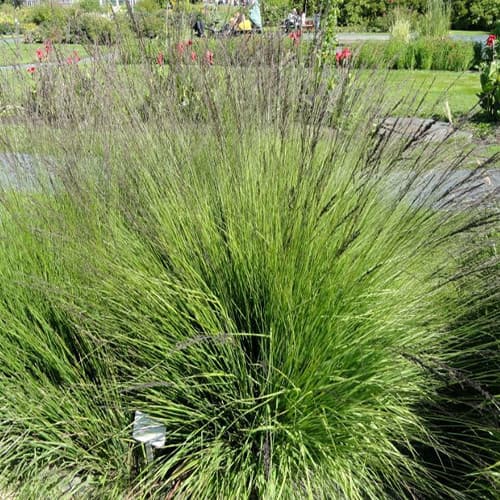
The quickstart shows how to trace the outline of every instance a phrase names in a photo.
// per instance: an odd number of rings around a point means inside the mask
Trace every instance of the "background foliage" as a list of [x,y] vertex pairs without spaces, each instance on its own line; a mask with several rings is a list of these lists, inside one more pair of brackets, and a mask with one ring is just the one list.
[[[410,9],[420,14],[424,14],[427,4],[427,0],[340,0],[339,5],[339,25],[344,26],[379,27],[387,29],[388,24],[387,17],[392,9],[397,7]],[[451,4],[452,10],[452,27],[458,29],[490,29],[498,19],[499,13],[498,0],[453,0]],[[290,5],[302,10],[305,4],[308,14],[312,14],[316,7],[315,2],[291,0]],[[268,5],[283,4],[282,0],[267,0]]]

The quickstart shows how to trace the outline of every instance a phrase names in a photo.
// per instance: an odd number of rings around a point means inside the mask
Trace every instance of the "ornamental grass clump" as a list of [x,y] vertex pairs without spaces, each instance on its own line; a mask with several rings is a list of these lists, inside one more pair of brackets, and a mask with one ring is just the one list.
[[449,0],[427,0],[427,6],[426,11],[420,23],[420,34],[424,36],[439,38],[443,38],[448,36],[451,25],[451,5]]
[[[293,50],[271,40],[274,55],[261,64],[258,55],[243,68],[225,63],[223,44],[211,49],[213,62],[144,59],[141,65],[121,69],[106,61],[95,65],[95,88],[74,97],[68,117],[61,106],[49,123],[29,119],[22,126],[34,133],[42,123],[45,140],[33,144],[29,169],[21,161],[19,128],[2,140],[18,163],[2,186],[0,224],[0,339],[0,485],[26,499],[60,495],[111,498],[361,498],[458,497],[492,491],[499,436],[492,433],[498,412],[497,389],[486,360],[496,357],[498,315],[490,298],[498,294],[494,229],[498,215],[491,205],[463,207],[479,180],[483,165],[458,182],[453,174],[474,151],[457,152],[454,142],[425,142],[426,125],[416,129],[385,120],[394,110],[385,98],[383,76],[359,80],[346,64],[307,71],[296,62]],[[165,443],[148,463],[132,435],[131,419],[138,409],[166,427]],[[483,410],[451,417],[446,410],[464,400]],[[399,112],[417,111],[418,100],[410,96],[397,103]],[[87,120],[73,120],[85,108]],[[488,281],[489,292],[477,292]]]
[[392,38],[398,41],[403,42],[409,42],[411,38],[411,21],[410,16],[408,12],[400,8],[396,8],[393,12],[393,21],[390,27],[390,33]]

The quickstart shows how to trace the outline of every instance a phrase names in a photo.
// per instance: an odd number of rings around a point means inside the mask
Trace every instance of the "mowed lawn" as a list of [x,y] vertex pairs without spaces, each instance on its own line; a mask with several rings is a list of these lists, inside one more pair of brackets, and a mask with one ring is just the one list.
[[404,70],[391,70],[387,79],[389,93],[397,99],[408,93],[424,95],[422,106],[418,113],[421,116],[430,116],[447,117],[447,112],[445,106],[446,101],[453,117],[468,114],[471,110],[480,111],[477,107],[478,99],[477,95],[480,91],[479,73],[475,72],[463,72],[463,73],[444,71]]
[[[44,43],[32,44],[17,42],[10,40],[0,40],[0,66],[22,65],[38,62],[36,51],[39,49],[44,49]],[[75,51],[82,57],[87,56],[87,50],[84,46],[77,44],[54,44],[54,53],[56,59],[64,60]]]
[[[399,98],[403,95],[414,93],[425,94],[424,104],[417,114],[421,116],[434,116],[445,117],[447,113],[444,108],[446,100],[453,116],[467,114],[477,103],[477,95],[480,90],[479,76],[477,72],[467,72],[461,73],[445,71],[403,70],[391,70],[387,78],[387,88],[389,96]],[[37,63],[36,50],[44,48],[43,44],[29,44],[8,42],[0,40],[0,66],[19,65]],[[55,57],[63,61],[75,51],[82,57],[88,56],[88,51],[85,46],[74,44],[60,44],[54,46]],[[361,71],[371,76],[372,71]]]
[[[388,71],[378,70],[355,70],[354,73],[360,72],[361,81],[380,79],[388,106],[407,96],[411,104],[392,111],[395,115],[406,116],[435,117],[439,119],[447,120],[448,116],[447,106],[454,120],[480,112],[477,95],[480,91],[479,72],[463,72],[411,70],[392,70]],[[11,111],[5,111],[0,122],[0,132],[4,138],[3,144],[0,144],[0,152],[7,148],[6,143],[14,141],[19,149],[27,152],[37,149],[41,143],[45,142],[45,127],[40,127],[38,138],[33,137],[31,127],[27,128],[21,121],[11,119],[25,104],[27,84],[32,85],[32,76],[27,74],[25,68],[18,71],[3,71],[0,75],[0,79],[9,90],[9,98],[7,104],[11,105]],[[25,63],[36,61],[36,49],[44,46],[40,44],[20,44],[24,56],[17,63]],[[82,58],[86,54],[85,47],[78,45],[60,45],[55,47],[55,51],[61,54],[60,58],[64,61],[62,54],[70,55],[76,49]],[[137,65],[124,65],[119,67],[120,73],[124,72],[130,76],[129,81],[136,81],[139,86],[144,85],[140,78]],[[9,53],[12,57],[12,47],[0,42],[0,64],[5,64]],[[490,153],[497,152],[500,148],[490,146]],[[423,100],[418,109],[416,103]]]

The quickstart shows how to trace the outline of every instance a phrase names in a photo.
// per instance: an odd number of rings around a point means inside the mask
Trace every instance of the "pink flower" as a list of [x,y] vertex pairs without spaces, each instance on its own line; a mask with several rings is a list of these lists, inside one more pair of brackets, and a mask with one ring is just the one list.
[[192,51],[190,55],[191,61],[196,61],[197,57],[197,56],[196,52]]
[[51,52],[53,48],[52,43],[50,39],[48,39],[44,42],[45,52],[47,56],[50,52]]
[[487,39],[486,41],[486,45],[490,47],[493,47],[494,44],[497,39],[496,35],[492,34],[490,34]]
[[77,52],[75,51],[73,51],[72,55],[67,57],[66,62],[69,64],[77,64],[80,60],[80,58]]
[[214,54],[209,50],[207,50],[204,57],[205,62],[210,65],[213,65],[214,61]]
[[182,56],[184,52],[185,46],[183,42],[180,42],[176,45],[177,53],[180,56]]
[[164,56],[162,52],[159,52],[156,57],[156,63],[161,66],[164,64]]
[[289,38],[294,41],[293,42],[296,47],[299,45],[301,36],[301,31],[297,30],[298,31],[294,31],[289,34]]
[[30,66],[27,68],[27,72],[30,74],[34,74],[36,70],[35,66]]
[[37,59],[41,62],[45,56],[45,54],[43,50],[41,49],[37,49],[36,51],[36,55]]

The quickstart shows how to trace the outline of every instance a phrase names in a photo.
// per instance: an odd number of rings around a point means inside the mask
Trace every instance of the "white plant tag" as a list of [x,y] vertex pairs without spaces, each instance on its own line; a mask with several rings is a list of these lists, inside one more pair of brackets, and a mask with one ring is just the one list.
[[166,441],[166,427],[162,424],[145,413],[139,411],[135,411],[133,426],[133,431],[132,435],[133,439],[142,443],[147,444],[155,448],[159,448],[164,446]]

